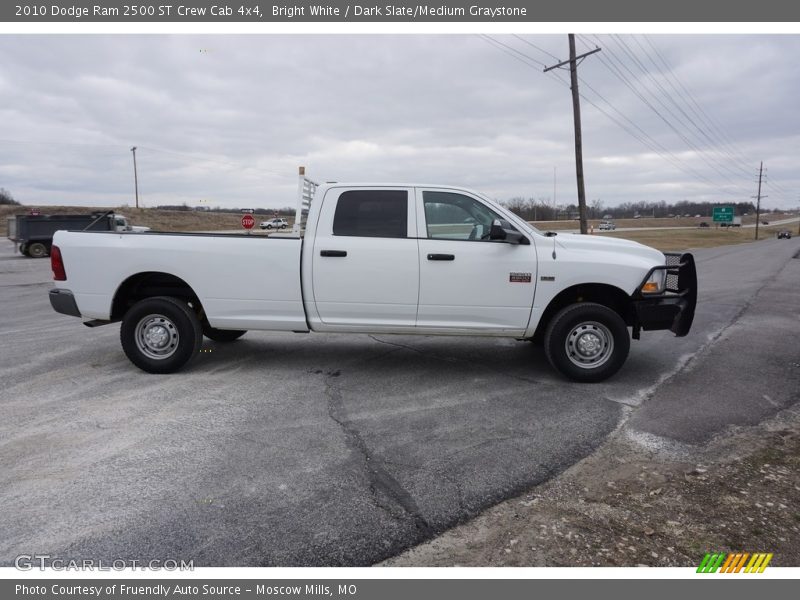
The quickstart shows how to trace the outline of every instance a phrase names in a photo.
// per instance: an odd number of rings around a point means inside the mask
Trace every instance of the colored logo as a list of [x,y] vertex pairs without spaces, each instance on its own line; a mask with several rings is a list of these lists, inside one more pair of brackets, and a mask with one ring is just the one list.
[[773,556],[773,553],[706,553],[696,572],[701,573],[714,573],[718,571],[721,573],[763,573]]

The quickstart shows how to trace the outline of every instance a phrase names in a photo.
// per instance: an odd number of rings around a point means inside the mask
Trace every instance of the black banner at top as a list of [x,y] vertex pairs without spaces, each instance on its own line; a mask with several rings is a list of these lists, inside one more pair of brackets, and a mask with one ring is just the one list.
[[254,0],[15,0],[0,3],[0,22],[92,22],[249,23],[290,22],[385,22],[402,23],[425,22],[747,22],[800,22],[800,3],[783,0],[761,0],[755,3],[735,0],[572,0],[565,2],[538,0],[387,0],[323,0],[319,1],[295,0],[265,2]]

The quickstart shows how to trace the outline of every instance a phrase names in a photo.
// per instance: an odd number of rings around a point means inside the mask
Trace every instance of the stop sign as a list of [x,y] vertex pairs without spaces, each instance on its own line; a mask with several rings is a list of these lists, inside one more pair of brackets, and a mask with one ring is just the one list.
[[249,230],[253,228],[255,224],[255,221],[252,215],[248,214],[244,214],[241,219],[242,227]]

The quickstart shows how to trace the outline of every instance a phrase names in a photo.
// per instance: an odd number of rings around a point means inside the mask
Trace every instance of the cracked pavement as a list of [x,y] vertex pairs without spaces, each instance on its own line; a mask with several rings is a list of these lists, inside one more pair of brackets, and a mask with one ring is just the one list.
[[[540,348],[524,342],[478,338],[250,333],[231,345],[204,343],[205,351],[181,374],[154,377],[134,369],[120,350],[117,324],[88,330],[78,320],[53,313],[48,301],[49,261],[20,258],[6,241],[0,247],[0,293],[5,309],[1,315],[0,428],[0,565],[10,565],[17,554],[45,553],[64,558],[176,558],[212,566],[370,565],[396,554],[480,513],[490,506],[548,480],[589,455],[643,402],[665,396],[670,376],[682,376],[699,349],[718,351],[723,362],[742,349],[725,347],[726,331],[737,323],[758,292],[783,269],[799,246],[794,239],[697,251],[701,290],[695,326],[689,337],[677,339],[667,332],[644,332],[621,372],[609,382],[587,386],[564,381],[549,367]],[[668,398],[670,422],[656,411],[642,429],[666,436],[692,422],[691,435],[701,440],[729,416],[747,423],[779,409],[765,401],[756,407],[739,406],[705,425],[690,420],[696,399],[674,395]],[[749,373],[742,366],[724,371],[728,386],[745,385]]]

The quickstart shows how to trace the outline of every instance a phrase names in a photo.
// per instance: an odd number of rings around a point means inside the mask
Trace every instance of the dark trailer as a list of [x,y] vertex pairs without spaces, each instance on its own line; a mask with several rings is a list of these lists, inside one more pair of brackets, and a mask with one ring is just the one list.
[[23,255],[35,258],[41,258],[49,255],[55,231],[62,230],[78,231],[82,230],[103,231],[110,231],[115,229],[114,214],[98,212],[89,214],[45,215],[34,216],[30,215],[17,215],[8,217],[8,238],[16,244]]

